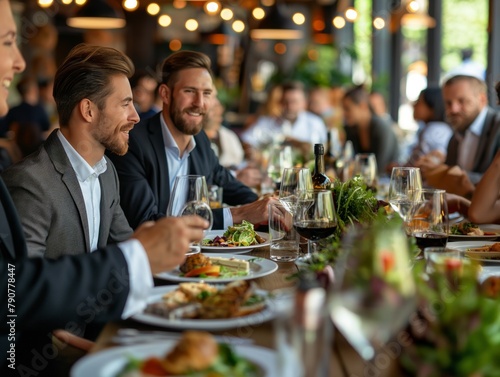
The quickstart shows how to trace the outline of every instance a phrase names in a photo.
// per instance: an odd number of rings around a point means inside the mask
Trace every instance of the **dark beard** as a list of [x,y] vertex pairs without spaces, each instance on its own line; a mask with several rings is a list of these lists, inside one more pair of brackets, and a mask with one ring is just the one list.
[[208,121],[208,118],[206,113],[202,115],[202,119],[200,123],[196,125],[187,123],[182,117],[183,113],[176,108],[175,104],[175,100],[172,98],[171,104],[169,108],[169,115],[175,127],[181,132],[186,135],[197,135],[205,126]]

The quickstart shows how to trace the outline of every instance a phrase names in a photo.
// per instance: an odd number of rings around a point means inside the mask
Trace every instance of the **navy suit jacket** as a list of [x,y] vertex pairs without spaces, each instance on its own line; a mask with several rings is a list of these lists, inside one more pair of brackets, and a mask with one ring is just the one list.
[[[142,223],[148,220],[154,220],[165,215],[170,197],[169,175],[160,119],[162,112],[141,122],[129,133],[129,151],[123,156],[118,156],[111,153],[106,153],[116,167],[120,181],[120,189],[121,205],[130,225],[134,229]],[[196,145],[189,158],[189,174],[204,175],[208,185],[217,185],[223,187],[223,202],[232,205],[238,205],[254,202],[258,196],[249,188],[234,178],[229,170],[220,165],[218,159],[211,148],[209,139],[203,131],[194,136]],[[213,229],[223,229],[223,218],[222,209],[215,209]]]
[[[78,333],[81,325],[95,322],[100,323],[120,318],[129,292],[128,267],[124,256],[117,246],[109,246],[104,250],[73,256],[65,256],[55,260],[43,258],[28,258],[22,228],[14,204],[2,179],[0,179],[0,315],[3,319],[0,324],[0,375],[19,375],[6,368],[7,350],[14,344],[16,352],[16,367],[22,362],[29,367],[34,356],[32,351],[43,353],[43,347],[50,343],[49,332],[54,329],[61,328]],[[15,342],[10,336],[11,327],[7,322],[14,319],[16,338]],[[38,376],[51,374],[47,371]],[[17,317],[8,317],[14,313]]]

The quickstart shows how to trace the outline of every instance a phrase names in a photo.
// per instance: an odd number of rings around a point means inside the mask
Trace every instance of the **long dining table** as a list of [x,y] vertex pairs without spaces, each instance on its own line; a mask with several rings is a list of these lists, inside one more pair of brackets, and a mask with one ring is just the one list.
[[[392,351],[382,349],[372,361],[366,361],[362,359],[339,332],[335,330],[331,345],[331,353],[329,371],[329,376],[348,377],[354,377],[375,376],[384,377],[401,376],[402,374],[398,368]],[[275,350],[273,320],[261,324],[221,331],[211,331],[214,335],[231,336],[250,339],[253,344]],[[154,326],[138,322],[133,319],[108,323],[103,329],[90,352],[92,354],[118,345],[112,341],[119,329],[130,328],[143,331],[150,330],[172,332],[178,331],[161,327]],[[278,263],[278,269],[271,274],[254,280],[259,288],[271,292],[296,285],[295,281],[289,278],[299,270],[293,262]],[[260,258],[269,258],[269,246],[253,249],[247,254]],[[155,278],[155,286],[174,284],[164,280]],[[279,321],[280,317],[273,319]]]

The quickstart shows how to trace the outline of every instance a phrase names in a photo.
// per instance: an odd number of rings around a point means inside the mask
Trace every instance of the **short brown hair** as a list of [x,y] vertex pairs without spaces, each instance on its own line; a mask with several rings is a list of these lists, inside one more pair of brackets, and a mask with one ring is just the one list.
[[103,109],[105,105],[105,100],[112,90],[109,86],[111,76],[119,74],[123,74],[129,78],[134,74],[134,66],[131,60],[123,53],[113,48],[107,47],[93,46],[85,44],[79,44],[71,50],[62,65],[58,68],[55,76],[53,94],[57,107],[61,126],[68,126],[72,112],[77,104],[83,99],[87,98],[96,104],[99,110]]
[[460,81],[465,81],[469,82],[470,85],[480,93],[487,93],[488,88],[485,82],[473,76],[465,75],[456,75],[451,77],[444,82],[443,87],[446,87],[456,83]]
[[184,50],[174,53],[165,59],[162,66],[162,83],[170,87],[174,84],[178,74],[181,70],[195,68],[202,68],[207,70],[213,78],[213,74],[211,70],[211,59],[206,55],[200,52]]

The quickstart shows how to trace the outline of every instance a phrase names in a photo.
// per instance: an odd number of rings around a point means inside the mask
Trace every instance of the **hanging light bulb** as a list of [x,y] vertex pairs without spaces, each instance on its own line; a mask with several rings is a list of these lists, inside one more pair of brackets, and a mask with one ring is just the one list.
[[348,21],[353,22],[357,19],[358,15],[358,12],[353,8],[347,8],[345,12],[345,17]]
[[417,0],[413,0],[408,3],[406,8],[408,12],[413,13],[414,13],[420,10],[420,5]]
[[228,21],[232,19],[234,15],[233,11],[229,8],[225,8],[221,10],[220,16],[223,20]]
[[375,29],[380,30],[384,28],[386,24],[384,19],[381,17],[375,17],[373,21],[373,25]]
[[172,20],[170,16],[165,14],[163,15],[161,15],[158,20],[159,25],[163,27],[167,27],[171,24]]
[[333,20],[332,23],[334,27],[338,29],[342,29],[346,24],[346,22],[344,18],[340,16],[336,16]]
[[72,0],[62,0],[62,3],[66,5],[68,5],[72,3]]
[[185,28],[189,31],[194,31],[198,29],[198,22],[194,19],[188,19],[185,24]]
[[221,4],[217,1],[210,1],[204,4],[204,11],[209,15],[213,15],[217,14],[220,10],[221,8]]
[[243,21],[239,20],[235,20],[232,25],[232,28],[235,32],[240,33],[244,31],[245,29],[245,25]]
[[292,16],[292,20],[293,20],[295,24],[300,25],[304,24],[305,20],[305,16],[302,13],[298,12]]
[[257,7],[253,9],[252,14],[252,15],[255,19],[260,20],[264,18],[265,16],[265,10],[264,12],[263,8]]
[[147,7],[147,11],[150,15],[154,16],[158,14],[160,11],[160,6],[156,3],[150,3]]
[[134,11],[139,7],[139,3],[138,0],[123,0],[122,4],[125,10],[130,11]]
[[87,1],[88,0],[75,0],[75,3],[80,6],[84,5]]
[[53,0],[38,0],[38,5],[43,8],[47,8],[51,6],[53,4]]

